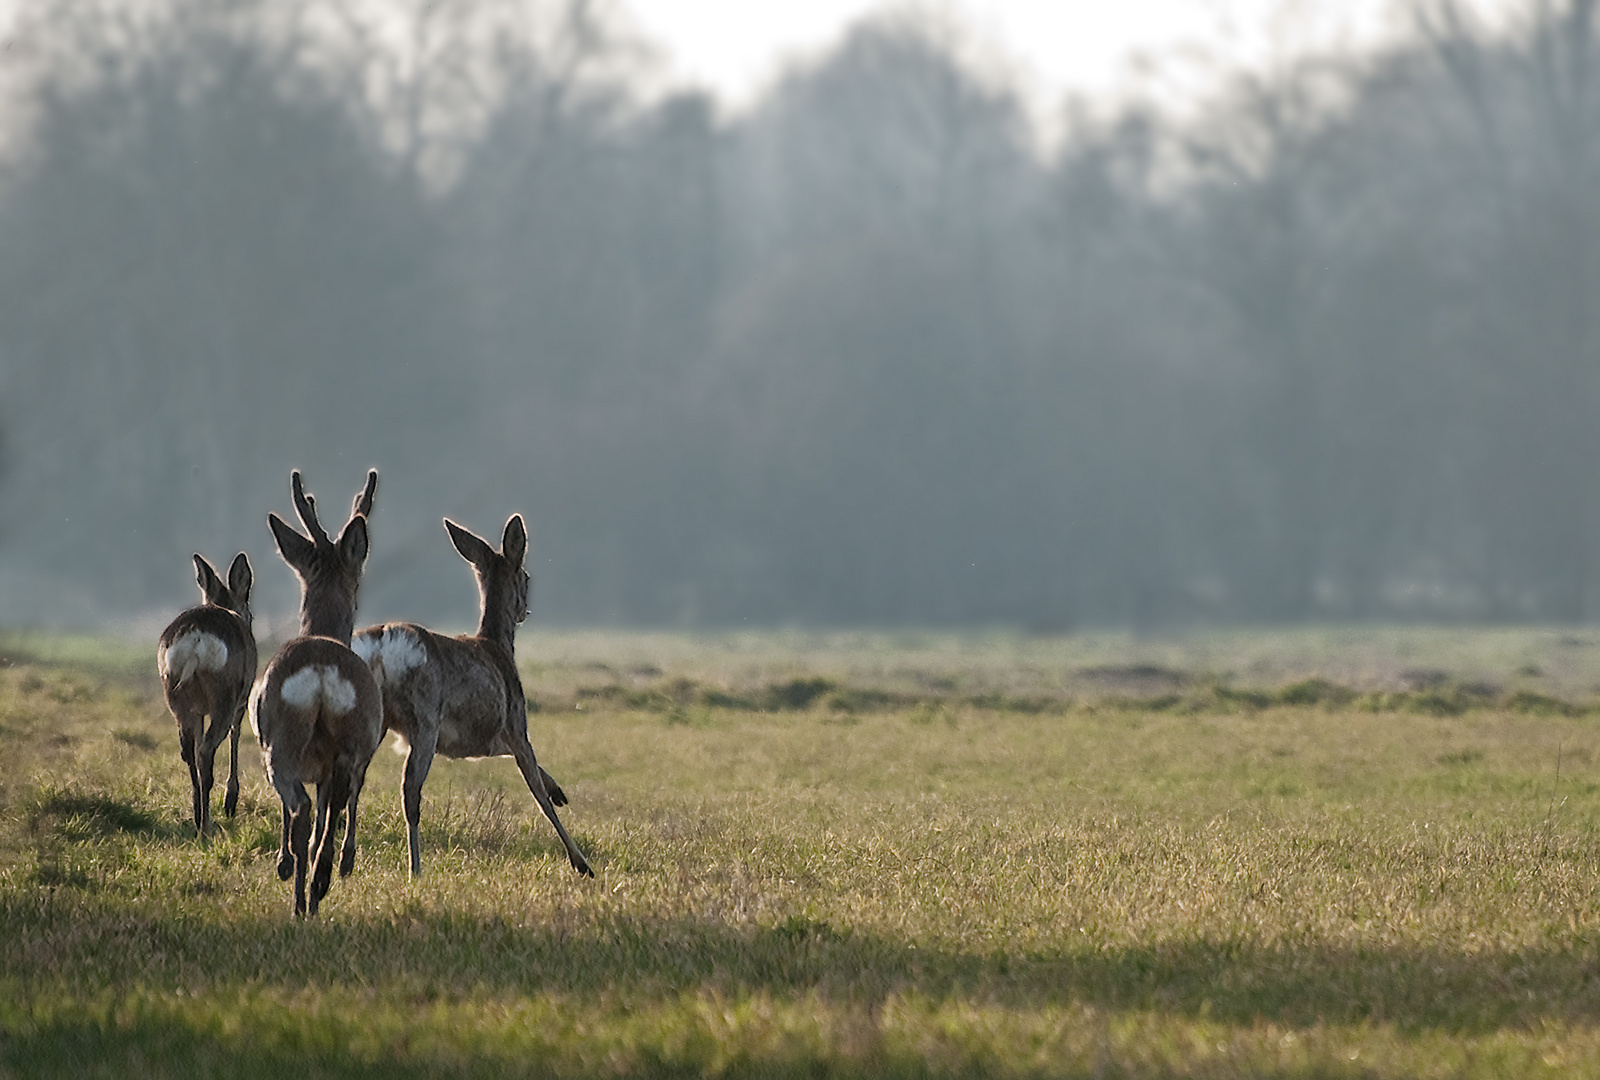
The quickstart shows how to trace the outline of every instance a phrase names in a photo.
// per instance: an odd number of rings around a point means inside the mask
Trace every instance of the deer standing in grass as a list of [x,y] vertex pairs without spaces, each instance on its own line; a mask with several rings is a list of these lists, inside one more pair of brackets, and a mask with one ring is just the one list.
[[421,874],[419,828],[421,791],[436,752],[452,758],[513,755],[529,788],[563,844],[572,867],[582,875],[594,876],[584,855],[565,830],[554,808],[567,802],[564,793],[538,764],[528,738],[525,699],[514,657],[514,630],[528,615],[529,574],[524,566],[528,540],[521,515],[513,515],[506,523],[499,552],[480,537],[446,519],[444,523],[458,552],[475,568],[480,596],[480,619],[476,635],[448,637],[411,623],[393,623],[365,628],[354,638],[353,649],[369,662],[382,690],[385,725],[409,745],[404,775],[403,800],[412,877]]
[[[304,493],[299,471],[292,472],[291,483],[296,511],[309,536],[303,536],[272,513],[268,519],[281,556],[301,581],[300,635],[284,643],[258,679],[251,700],[252,725],[261,744],[267,777],[283,803],[283,828],[278,871],[281,880],[294,876],[294,912],[302,916],[308,909],[306,882],[309,854],[315,852],[316,868],[310,884],[309,913],[314,916],[330,885],[336,824],[341,811],[349,812],[339,870],[343,878],[353,869],[358,803],[368,764],[383,735],[382,697],[368,665],[350,649],[359,583],[368,550],[367,522],[378,478],[374,469],[354,502],[351,516],[335,542],[318,522],[313,498]],[[306,783],[316,784],[315,830]]]
[[[199,836],[205,837],[210,820],[210,797],[214,782],[214,756],[224,737],[230,737],[230,771],[224,806],[226,816],[233,817],[239,796],[238,751],[241,725],[256,672],[257,652],[249,603],[253,574],[247,554],[240,552],[233,561],[225,584],[204,556],[193,554],[203,605],[183,611],[162,633],[158,643],[157,664],[167,704],[179,726],[181,759],[188,765],[191,780],[193,819]],[[204,721],[209,714],[211,722],[208,730]]]

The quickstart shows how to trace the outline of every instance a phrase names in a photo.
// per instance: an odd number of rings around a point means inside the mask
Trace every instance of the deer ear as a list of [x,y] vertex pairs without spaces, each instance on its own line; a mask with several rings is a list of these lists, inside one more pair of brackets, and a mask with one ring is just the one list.
[[444,523],[455,547],[462,556],[476,567],[486,568],[494,553],[485,540],[448,519],[444,519]]
[[368,555],[369,541],[367,522],[364,516],[356,515],[347,523],[338,540],[338,547],[341,555],[346,561],[356,565],[363,563]]
[[314,543],[294,530],[274,513],[268,513],[269,526],[274,536],[281,557],[294,569],[299,570],[309,567],[316,550]]
[[527,536],[522,517],[515,513],[508,521],[505,527],[502,539],[502,554],[514,568],[521,567],[527,551]]
[[235,601],[241,604],[247,603],[253,581],[253,573],[247,554],[241,551],[233,561],[230,567],[228,581],[229,590],[233,593]]
[[197,573],[197,583],[205,600],[213,603],[223,588],[222,582],[209,562],[200,553],[194,553],[193,558]]

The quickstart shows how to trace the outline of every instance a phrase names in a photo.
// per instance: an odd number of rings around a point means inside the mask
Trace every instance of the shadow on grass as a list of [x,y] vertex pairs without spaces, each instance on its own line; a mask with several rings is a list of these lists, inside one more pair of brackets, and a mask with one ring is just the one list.
[[1477,1035],[1551,1021],[1576,1025],[1600,1024],[1600,962],[1593,944],[1471,953],[1452,949],[1295,947],[1200,939],[1138,947],[1068,950],[1045,955],[987,954],[924,948],[797,917],[767,927],[695,919],[650,920],[599,914],[577,926],[532,927],[452,912],[417,911],[384,918],[306,922],[224,918],[108,903],[95,895],[65,893],[49,898],[13,894],[0,898],[0,970],[23,984],[183,987],[198,977],[222,985],[393,987],[426,998],[474,993],[663,999],[689,991],[792,1000],[808,996],[873,1008],[892,995],[914,994],[933,1001],[961,999],[1027,1010],[1078,1005],[1138,1010],[1238,1024],[1267,1020],[1287,1027],[1384,1021],[1400,1028]]

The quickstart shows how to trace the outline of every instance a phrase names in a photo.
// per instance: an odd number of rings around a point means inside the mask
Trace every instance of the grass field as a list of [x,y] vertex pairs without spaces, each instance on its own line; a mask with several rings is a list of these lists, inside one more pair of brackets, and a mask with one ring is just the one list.
[[0,642],[0,1076],[674,1076],[1465,1077],[1600,1076],[1600,634],[1375,630],[1193,636],[1170,639],[751,635],[712,639],[649,635],[525,633],[521,641],[535,749],[572,798],[562,817],[596,867],[595,881],[576,877],[509,760],[437,762],[423,799],[424,878],[408,881],[396,754],[382,748],[369,773],[355,875],[334,885],[317,920],[296,921],[275,870],[278,811],[246,731],[240,813],[202,845],[189,827],[187,776],[153,676],[153,645],[16,634]]

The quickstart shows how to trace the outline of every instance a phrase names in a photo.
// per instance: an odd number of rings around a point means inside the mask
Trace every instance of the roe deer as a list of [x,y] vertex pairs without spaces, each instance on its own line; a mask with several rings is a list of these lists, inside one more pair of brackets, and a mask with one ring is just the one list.
[[[201,554],[192,555],[204,603],[181,613],[160,635],[156,659],[167,705],[178,723],[181,757],[190,769],[193,819],[199,836],[204,837],[210,821],[210,797],[214,781],[214,757],[224,737],[230,737],[230,771],[224,806],[226,816],[233,817],[239,796],[238,751],[241,723],[256,673],[257,653],[249,601],[253,573],[247,555],[241,551],[232,562],[226,584]],[[204,722],[209,714],[211,722],[208,730]]]
[[[279,552],[301,581],[300,635],[284,643],[258,679],[251,700],[251,721],[261,745],[267,777],[283,803],[283,829],[278,870],[281,880],[294,875],[294,914],[307,913],[308,841],[317,861],[309,895],[309,913],[314,916],[330,885],[334,834],[339,813],[349,811],[339,873],[346,877],[353,869],[358,802],[367,767],[383,733],[382,698],[368,665],[350,650],[358,586],[368,550],[368,520],[378,477],[372,470],[337,541],[331,540],[318,521],[313,498],[304,493],[299,471],[290,476],[295,507],[309,539],[271,513],[268,518]],[[315,837],[312,826],[307,781],[317,787]]]
[[594,877],[585,856],[565,830],[554,808],[567,802],[564,794],[537,762],[528,737],[525,700],[514,657],[514,630],[528,615],[529,574],[524,566],[528,540],[521,515],[513,515],[506,524],[498,553],[480,537],[446,519],[444,523],[458,552],[475,568],[480,596],[480,622],[475,636],[444,637],[417,624],[393,623],[365,628],[354,638],[353,649],[369,662],[383,692],[385,726],[410,745],[404,773],[403,805],[407,823],[411,875],[420,875],[419,819],[421,791],[436,752],[452,758],[512,755],[540,807],[553,826],[575,871]]

